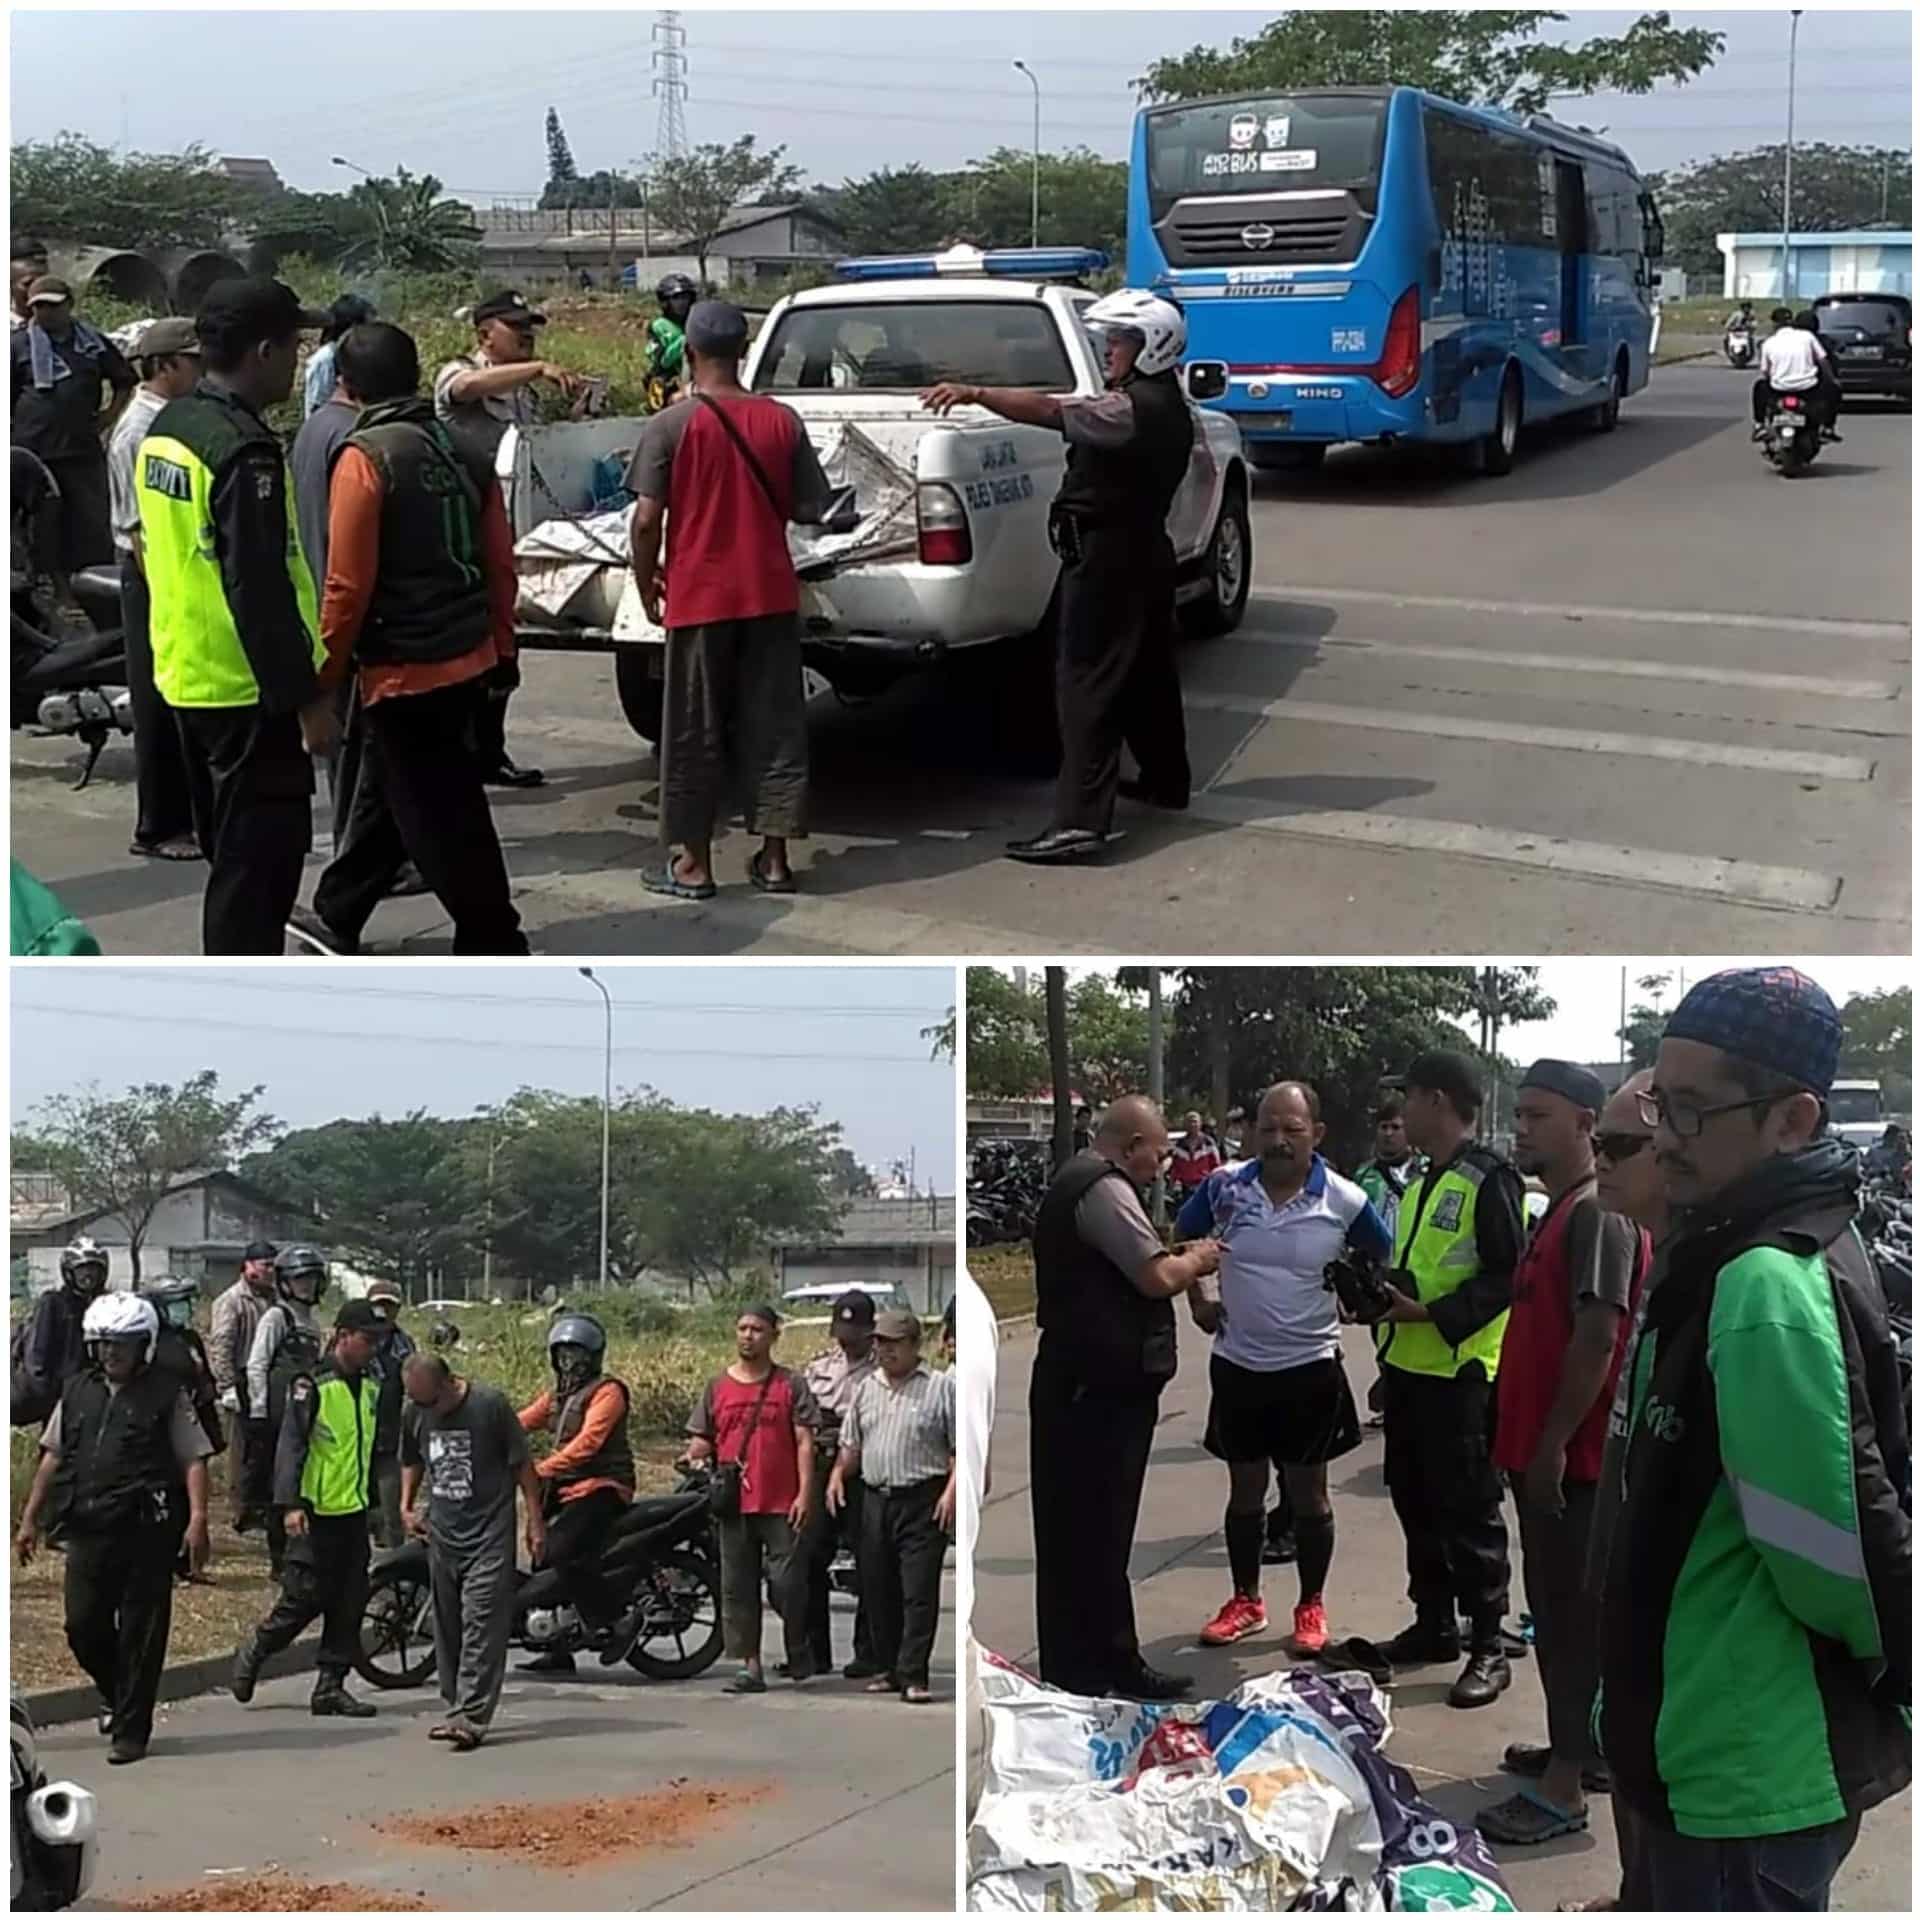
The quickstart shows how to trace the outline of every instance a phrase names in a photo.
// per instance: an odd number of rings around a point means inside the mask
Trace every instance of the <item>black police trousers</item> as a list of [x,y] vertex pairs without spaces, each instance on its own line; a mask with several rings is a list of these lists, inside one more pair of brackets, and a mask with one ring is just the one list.
[[1410,1596],[1419,1618],[1436,1626],[1453,1628],[1459,1613],[1468,1617],[1476,1650],[1499,1650],[1501,1621],[1508,1603],[1510,1572],[1502,1487],[1491,1460],[1492,1385],[1477,1362],[1452,1378],[1411,1372],[1390,1364],[1381,1367],[1385,1422],[1385,1471],[1392,1502],[1405,1538]]
[[1034,1527],[1036,1620],[1040,1674],[1048,1683],[1076,1693],[1099,1693],[1127,1675],[1141,1659],[1128,1569],[1163,1382],[1121,1390],[1087,1388],[1050,1354],[1043,1336],[1030,1381],[1030,1501]]
[[364,1513],[309,1518],[305,1533],[287,1538],[280,1597],[255,1634],[255,1651],[262,1660],[290,1645],[316,1617],[323,1621],[316,1664],[323,1677],[343,1678],[352,1667],[360,1642],[360,1629],[369,1587],[370,1541],[368,1515]]
[[[835,1666],[831,1627],[830,1568],[843,1542],[859,1556],[863,1551],[862,1511],[867,1492],[864,1482],[855,1474],[845,1482],[845,1501],[838,1515],[828,1512],[823,1498],[797,1542],[795,1570],[804,1569],[807,1636],[815,1667],[823,1673]],[[872,1626],[864,1565],[855,1578],[859,1590],[852,1645],[853,1661],[870,1666],[874,1660]]]
[[1062,558],[1055,686],[1062,754],[1052,826],[1104,832],[1111,828],[1123,744],[1133,752],[1144,788],[1156,801],[1175,806],[1187,804],[1191,783],[1181,691],[1174,651],[1176,565],[1165,532],[1142,534],[1126,527],[1082,528],[1078,560]]
[[175,1560],[182,1534],[182,1519],[171,1517],[105,1533],[70,1534],[65,1537],[65,1634],[76,1663],[91,1677],[112,1717],[114,1739],[143,1747],[148,1744],[170,1631]]

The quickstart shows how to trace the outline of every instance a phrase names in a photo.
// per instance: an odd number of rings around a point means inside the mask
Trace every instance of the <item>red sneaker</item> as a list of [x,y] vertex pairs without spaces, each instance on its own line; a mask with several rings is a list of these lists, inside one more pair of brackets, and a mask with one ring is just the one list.
[[1268,1623],[1267,1612],[1263,1600],[1235,1593],[1201,1632],[1199,1638],[1201,1644],[1213,1646],[1227,1645],[1265,1631]]
[[1325,1649],[1329,1639],[1325,1609],[1322,1599],[1317,1596],[1295,1606],[1293,1631],[1285,1643],[1290,1651],[1303,1655],[1316,1655]]

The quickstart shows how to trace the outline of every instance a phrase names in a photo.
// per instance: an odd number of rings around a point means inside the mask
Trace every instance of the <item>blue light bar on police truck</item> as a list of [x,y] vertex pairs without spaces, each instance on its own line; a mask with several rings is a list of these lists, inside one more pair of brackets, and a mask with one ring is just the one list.
[[849,258],[836,263],[835,272],[842,280],[869,281],[955,277],[1001,277],[1025,280],[1079,280],[1108,269],[1111,260],[1105,252],[1092,248],[1048,247],[983,251],[969,246],[957,246],[940,253]]

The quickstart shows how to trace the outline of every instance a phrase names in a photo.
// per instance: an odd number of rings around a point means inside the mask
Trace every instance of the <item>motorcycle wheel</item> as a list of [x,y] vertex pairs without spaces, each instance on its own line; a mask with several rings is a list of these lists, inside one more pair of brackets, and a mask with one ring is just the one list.
[[647,1616],[638,1640],[627,1658],[634,1670],[658,1680],[690,1679],[708,1670],[721,1656],[723,1639],[718,1568],[703,1556],[682,1548],[663,1554],[648,1573]]
[[423,1566],[376,1568],[371,1576],[367,1601],[362,1616],[355,1670],[367,1684],[381,1690],[400,1690],[424,1685],[433,1678],[437,1666],[432,1627],[431,1582]]

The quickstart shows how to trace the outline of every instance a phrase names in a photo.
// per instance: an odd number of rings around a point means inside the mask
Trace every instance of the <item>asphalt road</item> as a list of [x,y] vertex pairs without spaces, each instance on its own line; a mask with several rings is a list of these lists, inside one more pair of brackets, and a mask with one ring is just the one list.
[[[1203,1448],[1207,1343],[1183,1314],[1180,1371],[1164,1398],[1132,1561],[1135,1606],[1143,1649],[1151,1664],[1195,1676],[1197,1698],[1219,1698],[1239,1682],[1287,1662],[1279,1640],[1289,1630],[1298,1581],[1292,1566],[1265,1569],[1270,1636],[1222,1649],[1199,1648],[1195,1636],[1232,1588],[1218,1519],[1225,1505],[1226,1472]],[[1390,1755],[1411,1770],[1424,1796],[1457,1823],[1513,1788],[1496,1763],[1505,1744],[1544,1738],[1544,1706],[1533,1660],[1515,1662],[1513,1686],[1492,1706],[1463,1713],[1444,1704],[1456,1668],[1419,1669],[1392,1689]],[[980,1643],[1030,1668],[1034,1656],[1031,1519],[1027,1499],[1027,1381],[1034,1347],[1031,1326],[1002,1337],[992,1455],[992,1492],[983,1514],[974,1571],[973,1633]],[[1360,1447],[1330,1468],[1338,1533],[1328,1595],[1330,1631],[1384,1641],[1409,1619],[1402,1541],[1384,1484],[1381,1435],[1369,1431]],[[1595,1795],[1588,1832],[1531,1848],[1495,1849],[1520,1910],[1552,1912],[1560,1901],[1616,1893],[1618,1869],[1608,1796]],[[1871,1813],[1834,1889],[1836,1910],[1908,1911],[1911,1880],[1911,1791]],[[1363,1333],[1349,1329],[1347,1363],[1357,1391],[1373,1376]],[[1517,1549],[1511,1620],[1526,1606]]]
[[[1664,368],[1607,439],[1561,429],[1539,435],[1506,480],[1471,479],[1435,462],[1352,448],[1315,476],[1262,477],[1254,510],[1255,599],[1238,633],[1182,652],[1198,797],[1181,819],[1123,806],[1124,841],[1099,868],[1034,871],[1001,858],[1002,841],[1042,820],[1049,786],[1028,742],[1033,694],[1016,672],[972,661],[820,720],[814,731],[816,832],[801,858],[802,894],[771,901],[745,887],[746,841],[735,831],[719,847],[720,899],[696,908],[645,895],[638,870],[656,856],[654,761],[621,721],[604,658],[533,658],[509,728],[515,756],[550,770],[544,790],[500,796],[497,811],[523,913],[539,950],[556,953],[1523,952],[1906,952],[1910,950],[1911,425],[1903,410],[1866,402],[1806,478],[1783,482],[1747,441],[1746,379],[1721,365]],[[71,746],[15,737],[14,847],[117,952],[193,952],[197,941],[198,871],[129,859],[131,752],[115,748],[88,793],[70,793]],[[445,951],[446,923],[430,899],[384,906],[369,933],[388,950]]]
[[[689,1683],[655,1683],[587,1661],[572,1681],[510,1674],[501,1710],[485,1746],[459,1757],[426,1737],[440,1710],[435,1690],[380,1694],[351,1683],[380,1707],[372,1722],[316,1721],[306,1712],[311,1675],[264,1683],[244,1709],[223,1692],[162,1708],[147,1761],[111,1771],[89,1721],[44,1731],[39,1755],[51,1778],[71,1778],[99,1796],[102,1839],[96,1883],[82,1910],[114,1911],[131,1899],[211,1884],[210,1876],[268,1873],[422,1898],[436,1907],[473,1911],[715,1910],[952,1911],[955,1811],[951,1569],[932,1675],[935,1704],[915,1708],[838,1678],[795,1689],[775,1681],[764,1698],[725,1696],[730,1662]],[[452,1813],[509,1802],[531,1809],[653,1792],[678,1781],[721,1794],[719,1815],[697,1832],[572,1871],[517,1863],[503,1854],[410,1845],[370,1830],[379,1815]],[[842,1661],[850,1657],[851,1613],[837,1600],[835,1633]]]

